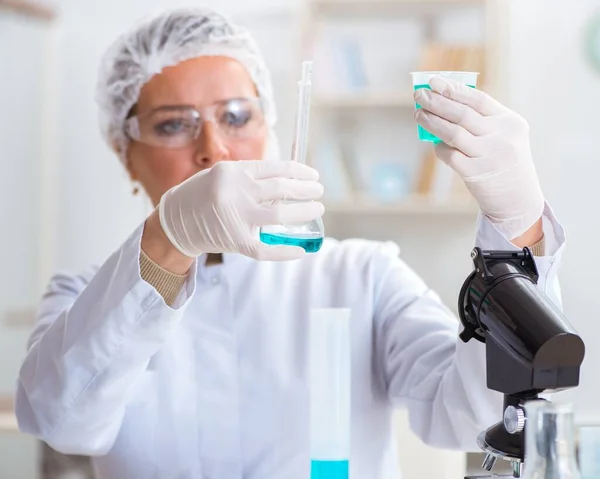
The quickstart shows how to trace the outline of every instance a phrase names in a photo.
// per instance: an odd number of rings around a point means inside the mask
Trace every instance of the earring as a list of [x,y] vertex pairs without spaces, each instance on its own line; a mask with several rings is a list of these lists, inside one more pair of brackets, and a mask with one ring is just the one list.
[[139,194],[140,188],[140,184],[138,182],[134,182],[133,184],[133,188],[132,193],[134,196]]

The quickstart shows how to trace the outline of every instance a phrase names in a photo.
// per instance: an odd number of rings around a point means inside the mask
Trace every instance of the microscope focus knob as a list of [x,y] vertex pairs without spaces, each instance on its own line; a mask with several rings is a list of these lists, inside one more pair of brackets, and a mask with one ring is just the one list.
[[524,429],[525,423],[525,415],[523,409],[519,407],[512,406],[508,406],[505,410],[503,419],[503,423],[505,428],[507,432],[511,434],[515,434],[520,433]]

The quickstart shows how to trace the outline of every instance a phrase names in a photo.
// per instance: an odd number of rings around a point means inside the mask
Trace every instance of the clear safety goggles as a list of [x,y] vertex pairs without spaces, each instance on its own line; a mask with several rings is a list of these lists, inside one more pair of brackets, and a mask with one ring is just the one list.
[[242,98],[227,100],[202,108],[187,106],[166,106],[128,118],[125,123],[125,133],[131,139],[154,147],[171,148],[179,148],[188,146],[198,139],[206,122],[212,122],[225,139],[247,139],[258,135],[265,126],[265,118],[260,98]]

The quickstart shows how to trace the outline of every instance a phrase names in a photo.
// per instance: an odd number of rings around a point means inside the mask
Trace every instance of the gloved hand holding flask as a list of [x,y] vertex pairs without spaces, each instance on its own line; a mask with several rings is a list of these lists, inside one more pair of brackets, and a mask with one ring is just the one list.
[[[296,162],[263,160],[259,161],[239,161],[219,162],[209,169],[201,171],[164,194],[159,205],[159,215],[162,228],[172,244],[184,255],[194,257],[204,253],[216,253],[235,252],[260,260],[290,260],[299,258],[306,253],[301,247],[284,245],[274,246],[264,244],[257,238],[257,230],[261,225],[309,221],[320,217],[325,209],[321,203],[308,200],[318,200],[323,193],[323,187],[318,181],[318,172],[312,168]],[[284,204],[282,200],[307,200],[303,202]]]
[[[307,253],[315,253],[320,250],[324,239],[324,226],[321,217],[305,222],[278,224],[263,226],[260,231],[260,238],[264,243],[274,245],[292,245],[302,247]],[[306,164],[307,157],[310,110],[312,85],[311,79],[313,61],[303,61],[302,66],[302,75],[297,87],[298,91],[294,140],[291,161]]]

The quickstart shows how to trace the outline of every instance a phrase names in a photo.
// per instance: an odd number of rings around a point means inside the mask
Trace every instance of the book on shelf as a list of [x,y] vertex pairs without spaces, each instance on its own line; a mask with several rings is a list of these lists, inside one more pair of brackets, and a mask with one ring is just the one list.
[[359,92],[367,89],[368,85],[361,49],[358,39],[345,35],[328,35],[323,37],[315,52],[314,85],[316,94],[322,95]]
[[320,142],[311,155],[310,162],[320,173],[320,180],[323,184],[325,188],[324,199],[329,202],[347,202],[352,198],[355,187],[352,175],[345,162],[343,149],[335,139],[329,139]]
[[479,72],[478,85],[485,85],[485,51],[483,45],[475,44],[470,44],[464,45],[433,42],[427,42],[424,46],[420,55],[420,59],[417,67],[417,71],[464,71]]

